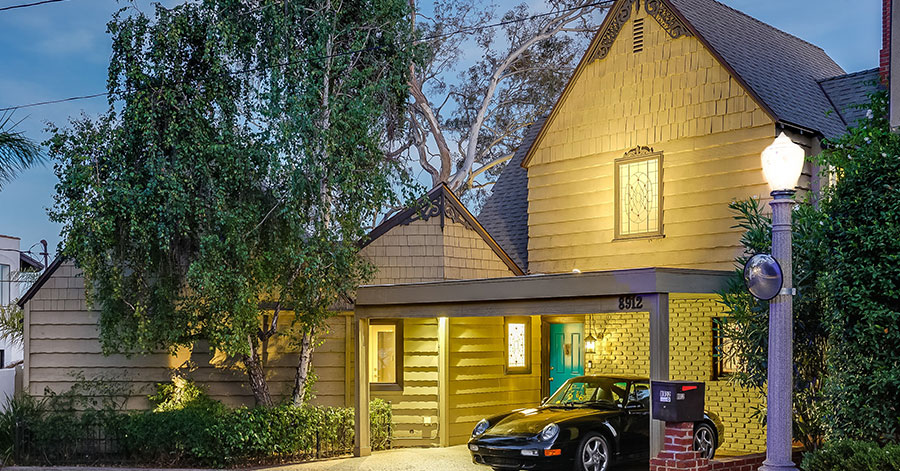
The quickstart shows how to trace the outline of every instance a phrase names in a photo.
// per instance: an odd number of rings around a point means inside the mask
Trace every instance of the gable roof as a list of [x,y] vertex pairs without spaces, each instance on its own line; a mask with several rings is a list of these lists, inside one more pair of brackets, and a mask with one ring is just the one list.
[[746,83],[750,90],[772,114],[776,121],[822,133],[825,137],[837,137],[847,130],[843,122],[831,112],[833,108],[824,93],[818,85],[818,81],[846,73],[821,48],[771,26],[714,0],[664,0],[671,3],[695,33],[734,75]]
[[[774,121],[807,131],[817,132],[827,137],[838,137],[846,129],[840,117],[834,115],[830,101],[819,86],[818,81],[846,73],[822,49],[714,0],[659,0],[653,7],[657,14],[664,8],[666,15],[658,21],[667,22],[664,27],[672,37],[695,36]],[[647,0],[618,0],[610,8],[603,22],[562,93],[559,97],[543,127],[548,127],[574,83],[586,67],[598,57],[604,57],[606,49],[621,29],[622,20],[630,17],[630,8],[639,8]],[[521,165],[527,166],[536,146],[532,145]],[[540,141],[546,129],[541,129],[536,141]]]
[[36,295],[36,294],[47,281],[65,261],[64,257],[58,256],[37,279],[26,292],[25,294],[21,296],[17,304],[20,308],[24,308],[26,303]]
[[457,221],[477,233],[508,268],[516,275],[522,275],[526,274],[520,267],[497,242],[473,214],[472,215],[445,183],[441,183],[411,205],[380,224],[367,235],[359,244],[360,248],[364,248],[396,226],[409,224],[419,219],[427,220],[433,217],[439,217],[443,228],[445,218]]
[[523,168],[522,163],[547,118],[543,116],[528,128],[521,144],[498,178],[478,217],[487,230],[517,264],[528,272],[528,197],[527,170]]
[[869,102],[869,95],[885,87],[881,84],[879,67],[862,71],[830,78],[820,81],[820,85],[833,104],[835,110],[847,126],[856,126],[858,121],[866,117],[867,110],[859,106]]

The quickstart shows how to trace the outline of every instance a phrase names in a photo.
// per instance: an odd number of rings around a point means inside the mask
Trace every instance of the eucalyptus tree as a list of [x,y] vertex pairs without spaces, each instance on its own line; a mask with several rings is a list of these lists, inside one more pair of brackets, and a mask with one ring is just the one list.
[[[459,194],[472,190],[465,197],[477,204],[485,196],[502,169],[520,144],[527,128],[550,110],[569,79],[610,2],[591,0],[545,0],[532,9],[524,2],[499,15],[494,4],[438,0],[432,5],[423,5],[412,0],[411,18],[425,50],[421,65],[410,64],[408,82],[410,98],[406,113],[404,148],[410,150],[410,163],[415,170],[425,170],[434,186],[443,181]],[[471,51],[478,51],[480,56],[472,62]]]
[[[311,351],[332,308],[371,272],[356,248],[369,220],[386,204],[393,204],[398,172],[394,161],[381,145],[390,139],[388,123],[404,99],[409,37],[406,2],[395,0],[324,2],[211,0],[167,9],[157,5],[154,19],[124,9],[108,24],[114,45],[109,71],[110,109],[98,119],[76,119],[65,129],[57,129],[49,144],[60,180],[51,217],[64,224],[64,251],[84,269],[88,293],[101,312],[101,340],[105,352],[136,352],[191,347],[202,339],[245,371],[257,404],[272,405],[263,350],[273,337],[281,337],[300,348],[292,396],[294,404],[302,403],[307,394]],[[278,322],[286,309],[294,312],[290,322]]]

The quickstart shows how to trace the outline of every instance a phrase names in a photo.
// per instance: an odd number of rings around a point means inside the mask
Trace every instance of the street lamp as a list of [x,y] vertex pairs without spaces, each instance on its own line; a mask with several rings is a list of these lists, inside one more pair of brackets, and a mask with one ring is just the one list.
[[792,308],[792,259],[791,222],[794,189],[802,172],[805,159],[805,151],[782,132],[762,153],[763,171],[771,189],[773,218],[772,227],[772,254],[782,268],[783,276],[783,287],[774,298],[770,300],[769,320],[767,407],[767,445],[766,458],[760,471],[784,470],[797,471],[792,460],[792,412],[793,369],[792,350],[793,335]]

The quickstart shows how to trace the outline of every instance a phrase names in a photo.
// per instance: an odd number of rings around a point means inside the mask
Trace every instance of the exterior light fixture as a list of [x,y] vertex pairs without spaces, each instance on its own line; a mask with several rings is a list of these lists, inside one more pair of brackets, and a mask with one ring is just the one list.
[[589,333],[587,337],[585,337],[585,352],[588,353],[594,353],[595,351],[596,345],[596,341],[595,337],[591,334]]
[[793,325],[792,304],[793,300],[792,273],[792,208],[795,204],[793,197],[805,160],[805,151],[782,132],[772,144],[762,152],[763,171],[771,189],[772,225],[772,257],[782,271],[783,282],[779,290],[774,290],[769,306],[769,326],[767,380],[767,422],[766,457],[760,471],[797,471],[792,459],[792,415]]
[[762,152],[762,166],[765,177],[772,191],[793,191],[801,175],[805,160],[805,152],[803,148],[793,142],[787,135],[782,132],[771,145]]

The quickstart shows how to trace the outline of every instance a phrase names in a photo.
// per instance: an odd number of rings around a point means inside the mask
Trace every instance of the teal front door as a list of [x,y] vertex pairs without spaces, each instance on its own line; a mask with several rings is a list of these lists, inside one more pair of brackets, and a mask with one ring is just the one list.
[[583,341],[584,325],[580,323],[556,324],[550,324],[550,365],[549,378],[551,395],[570,378],[584,375],[584,360]]

